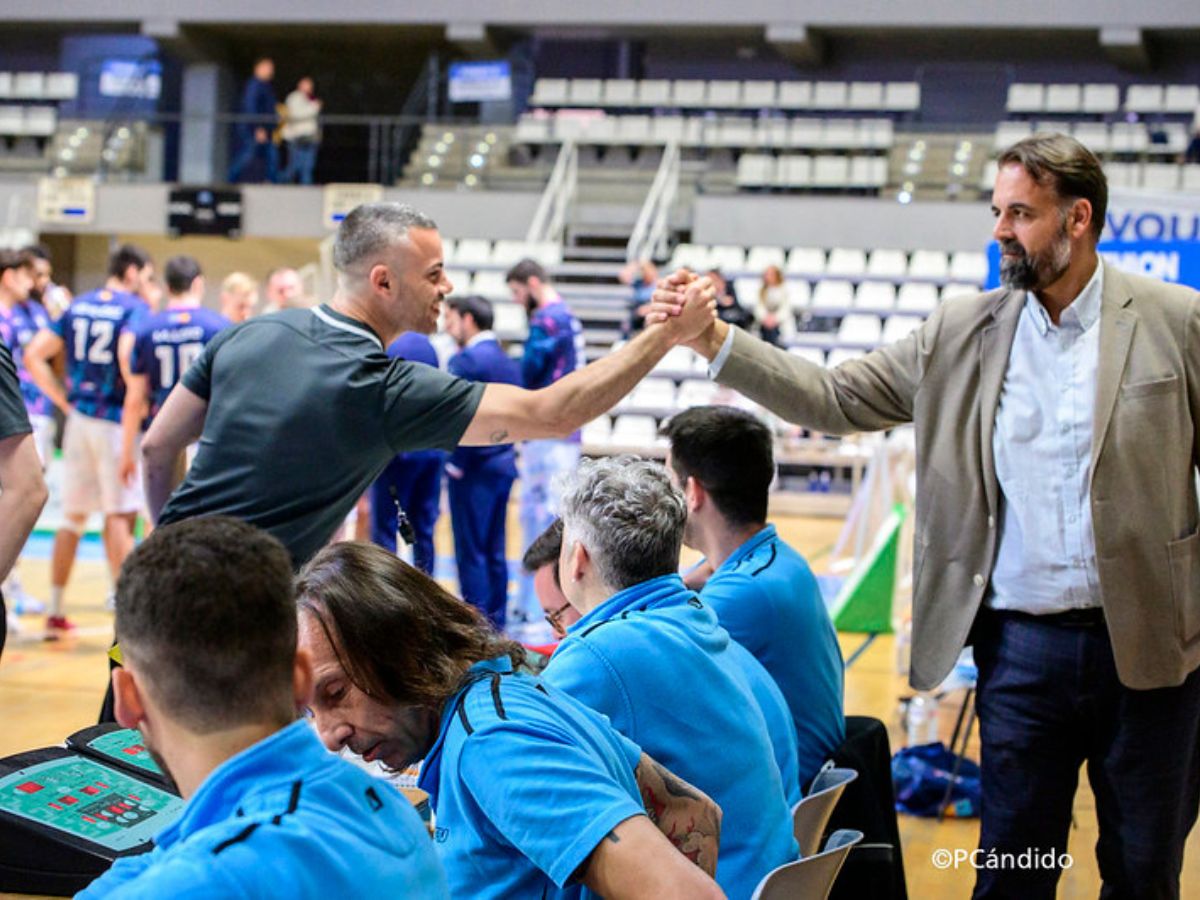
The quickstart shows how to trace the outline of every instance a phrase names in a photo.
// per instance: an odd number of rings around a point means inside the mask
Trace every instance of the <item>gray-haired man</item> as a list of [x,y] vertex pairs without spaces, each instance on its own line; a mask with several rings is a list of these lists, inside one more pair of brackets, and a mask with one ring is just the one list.
[[[332,301],[309,310],[289,310],[249,320],[214,339],[172,392],[142,443],[149,512],[162,524],[203,515],[226,514],[262,527],[283,542],[298,566],[325,544],[358,498],[398,451],[493,444],[566,435],[616,404],[674,345],[699,333],[712,319],[712,293],[706,282],[694,288],[696,313],[658,328],[651,328],[617,352],[541,390],[529,391],[510,385],[470,383],[431,369],[387,358],[384,348],[404,331],[433,332],[443,300],[453,289],[444,269],[441,241],[433,221],[410,207],[390,202],[356,207],[339,226],[333,254],[339,284]],[[185,446],[199,438],[200,444],[193,466],[175,492],[175,463]]]

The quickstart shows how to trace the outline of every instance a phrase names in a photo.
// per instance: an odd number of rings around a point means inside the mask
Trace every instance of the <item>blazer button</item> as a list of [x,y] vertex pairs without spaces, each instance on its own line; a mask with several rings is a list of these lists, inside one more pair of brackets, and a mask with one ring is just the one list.
[[976,587],[983,587],[985,583],[984,577],[980,574],[976,573],[973,577],[973,582]]

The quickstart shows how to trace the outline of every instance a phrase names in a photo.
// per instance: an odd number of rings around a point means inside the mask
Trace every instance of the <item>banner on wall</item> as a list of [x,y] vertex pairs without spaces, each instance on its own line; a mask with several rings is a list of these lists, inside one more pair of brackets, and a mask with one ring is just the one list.
[[[1121,270],[1170,282],[1185,284],[1200,291],[1200,194],[1195,193],[1118,190],[1110,194],[1105,227],[1098,250],[1107,263]],[[999,286],[999,245],[992,241],[987,250],[989,269],[987,287]]]

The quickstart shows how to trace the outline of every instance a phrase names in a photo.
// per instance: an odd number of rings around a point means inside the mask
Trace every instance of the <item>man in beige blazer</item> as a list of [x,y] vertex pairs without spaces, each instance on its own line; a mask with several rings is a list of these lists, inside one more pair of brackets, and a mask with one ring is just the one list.
[[[1100,162],[1080,144],[1063,135],[1039,135],[1004,152],[993,195],[994,236],[1001,245],[1002,289],[944,302],[916,332],[897,343],[827,371],[718,322],[690,345],[710,360],[713,376],[792,422],[833,435],[912,423],[916,433],[917,480],[911,684],[922,691],[939,685],[966,643],[976,648],[983,773],[981,866],[994,854],[1065,850],[1079,768],[1086,761],[1101,827],[1097,855],[1107,897],[1177,897],[1184,841],[1196,818],[1200,783],[1200,541],[1195,477],[1200,423],[1200,297],[1196,291],[1122,273],[1100,262],[1096,250],[1108,198]],[[976,897],[1053,897],[1059,867],[979,869]],[[660,283],[652,319],[681,307],[678,290],[695,276],[682,271]]]

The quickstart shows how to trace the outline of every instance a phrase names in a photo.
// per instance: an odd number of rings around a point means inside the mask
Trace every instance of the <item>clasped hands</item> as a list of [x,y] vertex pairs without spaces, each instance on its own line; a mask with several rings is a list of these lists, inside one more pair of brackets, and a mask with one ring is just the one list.
[[675,342],[686,346],[690,345],[711,329],[716,319],[716,291],[712,280],[683,268],[658,281],[645,317],[646,325],[661,324],[674,332]]

